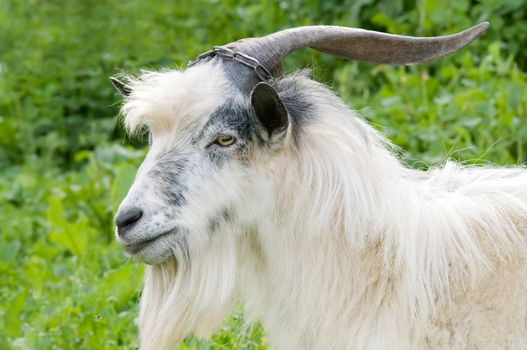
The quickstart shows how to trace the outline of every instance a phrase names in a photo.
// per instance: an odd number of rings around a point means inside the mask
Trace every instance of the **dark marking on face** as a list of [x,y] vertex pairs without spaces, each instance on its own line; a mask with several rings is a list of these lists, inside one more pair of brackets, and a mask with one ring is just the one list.
[[187,203],[184,194],[186,187],[181,181],[183,173],[188,170],[188,160],[177,155],[177,153],[171,151],[163,154],[159,157],[157,163],[150,172],[150,174],[161,187],[159,190],[162,195],[166,197],[167,201],[171,206],[178,207]]
[[248,108],[241,104],[236,102],[232,99],[228,99],[211,114],[210,118],[204,128],[205,131],[213,126],[213,125],[220,130],[232,131],[236,133],[238,137],[238,141],[247,142],[252,139],[253,127]]
[[[229,99],[214,111],[198,136],[193,141],[194,144],[202,143],[204,142],[208,144],[207,149],[209,158],[215,166],[220,166],[230,159],[235,158],[242,161],[248,160],[248,154],[254,132],[253,122],[248,108],[242,104],[237,102],[232,99]],[[236,141],[232,146],[223,147],[214,143],[215,138],[222,134],[235,137]]]

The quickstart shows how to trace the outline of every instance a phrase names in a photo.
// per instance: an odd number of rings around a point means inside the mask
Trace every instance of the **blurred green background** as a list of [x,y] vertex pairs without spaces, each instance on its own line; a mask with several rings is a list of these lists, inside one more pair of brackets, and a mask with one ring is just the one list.
[[[328,84],[366,119],[404,149],[407,165],[424,169],[451,157],[470,164],[524,164],[527,156],[527,1],[523,0],[382,1],[378,0],[332,1],[147,1],[18,1],[0,0],[0,349],[108,349],[137,347],[136,307],[142,272],[141,264],[126,260],[113,238],[112,216],[121,198],[125,195],[146,149],[142,140],[127,140],[116,120],[120,102],[107,78],[119,72],[138,73],[140,69],[183,68],[188,60],[216,45],[250,36],[258,36],[288,27],[313,24],[345,25],[400,34],[424,36],[450,34],[485,20],[492,22],[488,33],[460,53],[433,63],[408,67],[394,67],[353,62],[318,54],[305,48],[286,59],[286,71],[311,66],[317,79]],[[238,310],[209,342],[190,338],[182,349],[264,349],[266,341],[261,326],[244,326],[242,312]]]

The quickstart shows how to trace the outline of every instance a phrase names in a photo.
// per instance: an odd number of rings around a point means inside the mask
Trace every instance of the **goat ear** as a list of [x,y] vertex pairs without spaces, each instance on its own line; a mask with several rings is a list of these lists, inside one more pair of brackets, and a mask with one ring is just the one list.
[[264,129],[262,135],[265,140],[272,142],[282,137],[285,133],[289,124],[288,112],[283,104],[274,88],[266,82],[259,82],[254,88],[251,93],[250,100],[258,121]]
[[124,82],[115,77],[110,77],[110,80],[115,89],[123,96],[128,96],[131,92],[132,90],[130,86]]

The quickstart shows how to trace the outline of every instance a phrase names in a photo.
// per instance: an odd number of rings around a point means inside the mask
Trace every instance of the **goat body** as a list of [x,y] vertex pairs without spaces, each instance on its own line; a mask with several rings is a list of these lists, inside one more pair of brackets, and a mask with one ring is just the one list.
[[[239,300],[243,300],[250,319],[261,319],[273,349],[527,349],[527,258],[525,237],[527,233],[527,173],[524,168],[468,167],[451,162],[425,172],[406,168],[392,152],[393,146],[345,105],[326,87],[299,73],[278,79],[248,96],[237,79],[248,71],[233,75],[232,65],[217,57],[181,72],[148,73],[129,82],[129,94],[123,107],[126,125],[131,129],[146,123],[153,136],[152,147],[119,211],[125,213],[133,204],[144,209],[131,227],[130,216],[118,219],[118,239],[129,253],[149,263],[146,269],[140,319],[142,349],[166,349],[193,333],[210,336]],[[274,112],[279,119],[265,119]]]

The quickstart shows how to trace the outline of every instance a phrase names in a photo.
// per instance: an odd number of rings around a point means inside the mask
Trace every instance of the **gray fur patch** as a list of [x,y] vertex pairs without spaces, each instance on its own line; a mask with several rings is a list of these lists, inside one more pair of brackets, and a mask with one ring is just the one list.
[[160,192],[165,196],[169,204],[176,207],[182,206],[186,204],[186,200],[184,193],[186,187],[181,180],[183,178],[183,174],[187,169],[188,160],[182,158],[175,153],[177,152],[170,151],[160,156],[158,161],[155,166],[150,172],[150,174],[153,178],[158,179],[157,183],[161,184]]
[[[232,99],[227,99],[224,104],[219,107],[214,111],[198,136],[192,142],[196,144],[205,140],[208,144],[208,155],[214,165],[218,167],[230,159],[235,158],[244,162],[248,157],[248,150],[251,145],[254,133],[254,130],[251,117],[247,108]],[[236,137],[236,143],[228,147],[222,147],[214,143],[214,138],[220,134],[228,134]]]
[[219,210],[217,214],[212,217],[208,219],[208,233],[212,235],[220,229],[223,225],[232,223],[234,218],[234,214],[231,208],[227,207],[224,207]]
[[277,81],[275,88],[279,96],[289,113],[292,133],[294,142],[298,142],[301,135],[302,128],[309,120],[313,115],[313,106],[304,90],[299,85],[295,79],[286,79],[288,78]]

